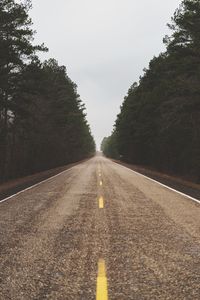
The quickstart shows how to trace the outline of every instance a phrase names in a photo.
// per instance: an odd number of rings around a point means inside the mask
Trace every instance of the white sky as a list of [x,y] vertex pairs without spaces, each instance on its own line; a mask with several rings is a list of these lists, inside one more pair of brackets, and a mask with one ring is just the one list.
[[33,4],[31,15],[37,33],[35,39],[36,44],[44,42],[49,49],[48,53],[41,56],[42,60],[52,57],[58,60],[60,65],[65,65],[69,76],[78,86],[78,91],[83,101],[86,105],[88,117],[87,118],[98,147],[104,136],[110,135],[117,115],[120,110],[120,106],[130,86],[134,81],[138,81],[139,76],[143,74],[143,68],[148,66],[149,61],[156,55],[165,49],[161,39],[169,32],[166,26],[174,12],[181,2],[181,0],[70,0],[32,0]]

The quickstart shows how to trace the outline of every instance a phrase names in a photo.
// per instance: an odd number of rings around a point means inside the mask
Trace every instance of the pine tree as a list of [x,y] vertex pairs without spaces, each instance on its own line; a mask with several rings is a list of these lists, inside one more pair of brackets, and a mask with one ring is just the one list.
[[0,4],[0,105],[1,143],[1,151],[2,155],[1,166],[3,169],[4,176],[6,176],[7,166],[7,161],[9,158],[9,151],[8,147],[9,141],[9,130],[13,120],[16,107],[16,103],[13,103],[13,97],[17,88],[19,75],[22,71],[25,65],[35,54],[37,50],[44,51],[48,50],[43,45],[39,46],[33,46],[32,41],[34,33],[31,28],[32,22],[28,15],[28,11],[31,5],[29,0],[24,3],[17,3],[13,0],[2,0]]

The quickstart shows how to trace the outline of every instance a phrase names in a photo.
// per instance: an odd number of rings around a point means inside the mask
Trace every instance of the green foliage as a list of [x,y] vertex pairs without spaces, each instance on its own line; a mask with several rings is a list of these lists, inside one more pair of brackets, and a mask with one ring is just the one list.
[[108,157],[116,159],[119,159],[119,155],[117,149],[117,140],[115,132],[114,131],[112,135],[108,137],[104,137],[104,138],[101,144],[101,150],[104,154],[105,155]]
[[195,54],[199,53],[200,49],[200,0],[184,0],[180,6],[176,11],[172,20],[172,24],[168,24],[168,27],[174,31],[171,37],[166,37],[164,40],[168,47],[168,52],[173,53],[177,52],[177,54],[184,53],[191,54]]
[[32,23],[28,15],[28,11],[31,5],[28,0],[24,4],[10,0],[3,0],[0,4],[0,181],[24,175],[76,161],[92,155],[95,150],[95,144],[85,117],[84,106],[77,92],[77,87],[67,75],[65,66],[61,66],[53,59],[41,63],[36,55],[36,51],[46,51],[47,49],[43,46],[33,46],[32,43],[34,33],[31,28]]
[[[126,96],[116,121],[114,133],[116,141],[114,145],[115,149],[121,156],[126,161],[138,164],[148,165],[158,169],[189,176],[196,180],[200,180],[200,2],[196,0],[184,0],[172,19],[172,25],[168,26],[173,30],[172,37],[165,37],[164,41],[167,45],[167,51],[152,59],[140,80],[139,85],[135,84],[130,88],[127,96]],[[109,144],[105,154],[113,152],[113,144]]]

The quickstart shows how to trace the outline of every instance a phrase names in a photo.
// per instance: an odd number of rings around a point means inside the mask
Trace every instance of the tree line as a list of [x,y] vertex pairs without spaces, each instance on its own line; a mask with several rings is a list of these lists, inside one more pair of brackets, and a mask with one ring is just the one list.
[[42,62],[38,58],[37,53],[41,51],[48,51],[44,45],[33,45],[34,32],[32,29],[32,22],[29,16],[29,11],[31,7],[31,1],[1,0],[0,5],[0,181],[25,175],[77,161],[90,156],[95,152],[95,144],[86,119],[85,108],[77,92],[77,85],[68,77],[65,66],[59,66],[56,60],[52,59]]
[[159,170],[180,175],[188,176],[196,181],[200,180],[200,0],[184,0],[175,12],[171,24],[167,25],[172,31],[171,36],[167,36],[163,39],[166,46],[166,51],[150,61],[148,69],[145,69],[142,77],[140,77],[139,83],[135,83],[130,87],[122,105],[120,113],[117,117],[112,135],[102,141],[102,149],[105,155],[114,158],[119,158],[131,163],[149,166]]

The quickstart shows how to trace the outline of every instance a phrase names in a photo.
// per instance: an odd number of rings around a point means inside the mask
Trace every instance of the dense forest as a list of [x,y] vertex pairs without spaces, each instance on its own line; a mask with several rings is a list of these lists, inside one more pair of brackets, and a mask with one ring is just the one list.
[[34,46],[33,43],[34,32],[32,29],[32,22],[29,16],[29,11],[32,2],[28,1],[1,0],[0,3],[0,181],[25,175],[77,161],[90,156],[95,152],[95,144],[88,124],[86,120],[85,108],[77,92],[77,86],[68,78],[65,66],[59,66],[56,60],[51,59],[42,63],[36,54],[41,51],[47,51],[44,45]]
[[140,78],[139,83],[135,83],[130,87],[122,105],[121,110],[117,118],[112,135],[102,141],[102,149],[105,155],[114,158],[119,158],[127,162],[137,164],[144,165],[167,172],[190,177],[196,181],[200,180],[200,0],[184,0],[176,11],[169,26],[172,31],[171,36],[167,36],[163,39],[166,46],[166,52],[162,53],[150,61],[149,68],[144,70],[144,74]]

